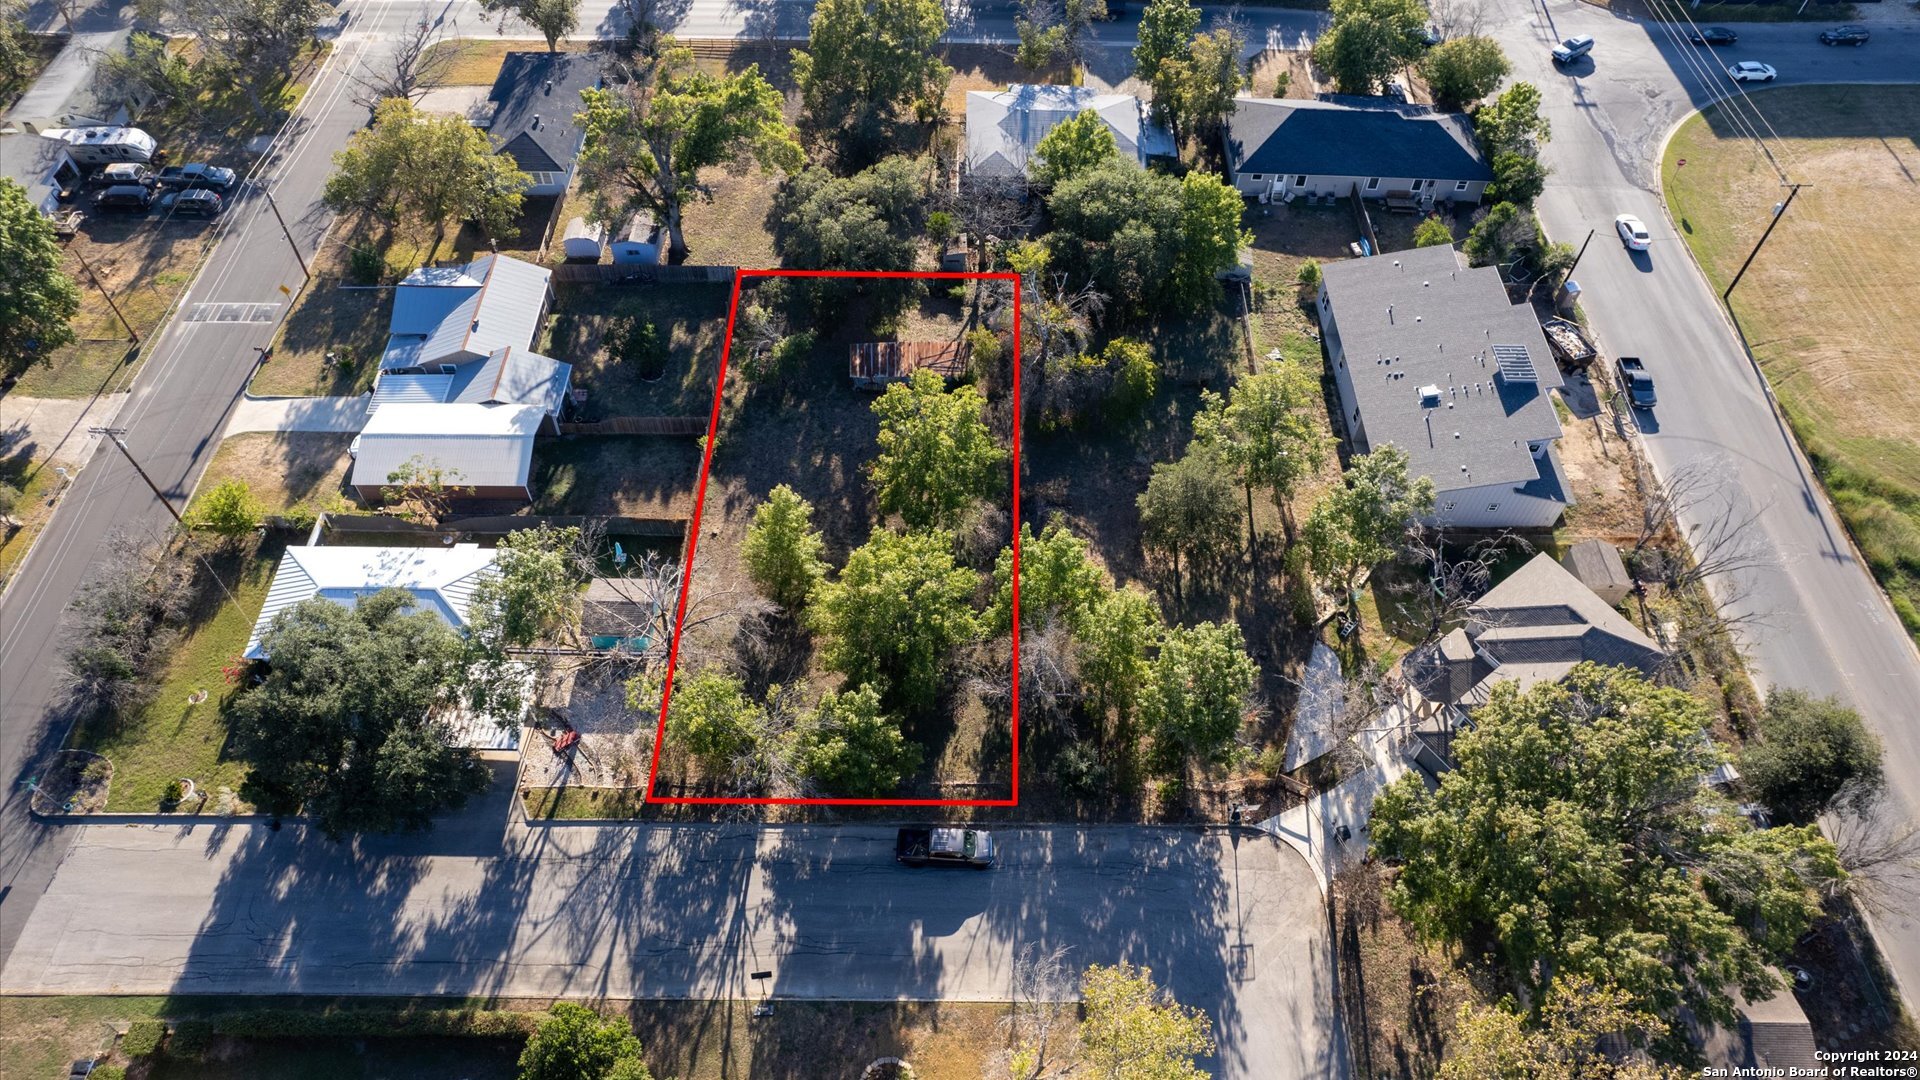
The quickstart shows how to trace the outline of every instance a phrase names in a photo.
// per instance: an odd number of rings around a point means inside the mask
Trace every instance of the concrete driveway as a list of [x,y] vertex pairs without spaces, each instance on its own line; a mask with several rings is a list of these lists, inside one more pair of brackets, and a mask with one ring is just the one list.
[[1024,942],[1070,945],[1072,965],[1127,960],[1149,965],[1183,1002],[1208,1010],[1219,1041],[1217,1076],[1267,1080],[1345,1075],[1326,918],[1310,869],[1294,851],[1254,831],[1144,828],[1036,828],[1001,831],[1002,864],[991,871],[901,868],[892,860],[892,829],[881,827],[640,826],[527,828],[486,814],[431,834],[335,846],[297,826],[87,826],[22,933],[0,983],[6,993],[254,993],[647,997],[752,996],[749,971],[771,969],[776,998],[1005,1000],[1014,954]]

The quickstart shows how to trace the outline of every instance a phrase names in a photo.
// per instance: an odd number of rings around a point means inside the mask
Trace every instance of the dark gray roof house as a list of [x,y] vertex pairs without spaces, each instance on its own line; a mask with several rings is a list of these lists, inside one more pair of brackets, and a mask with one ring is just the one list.
[[565,192],[584,136],[573,117],[585,107],[580,92],[601,86],[604,72],[596,54],[581,52],[509,52],[490,92],[491,120],[485,125],[498,151],[512,157],[521,169],[533,175],[530,195],[553,195]]
[[1540,683],[1560,681],[1578,664],[1590,662],[1606,666],[1626,666],[1650,673],[1666,658],[1660,647],[1547,554],[1541,552],[1470,607],[1466,624],[1407,657],[1402,667],[1411,686],[1429,706],[1469,709],[1485,702],[1499,683],[1514,683],[1522,691]]
[[1340,101],[1253,98],[1238,98],[1223,135],[1230,179],[1243,193],[1287,197],[1297,194],[1344,196],[1354,191],[1379,199],[1396,192],[1433,201],[1478,202],[1493,174],[1474,137],[1469,119],[1463,114],[1439,112],[1380,99],[1363,104]]
[[1563,433],[1550,396],[1563,382],[1532,308],[1511,303],[1496,267],[1469,268],[1451,246],[1435,246],[1325,264],[1316,305],[1339,394],[1343,425],[1357,452],[1371,452],[1391,442],[1407,453],[1412,474],[1432,477],[1438,498],[1430,524],[1464,528],[1546,528],[1574,501],[1552,445]]

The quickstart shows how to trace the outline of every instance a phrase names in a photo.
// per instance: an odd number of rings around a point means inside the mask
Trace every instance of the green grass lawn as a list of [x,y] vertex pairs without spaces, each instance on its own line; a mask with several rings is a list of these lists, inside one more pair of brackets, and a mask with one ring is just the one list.
[[12,516],[23,524],[0,542],[0,585],[4,585],[27,553],[36,536],[51,516],[54,508],[51,500],[60,482],[59,476],[50,465],[43,462],[21,462],[5,460],[0,462],[0,481],[16,487],[22,492]]
[[[228,686],[221,669],[242,652],[263,602],[285,542],[271,539],[252,555],[217,558],[214,563],[233,598],[230,602],[215,589],[205,618],[195,624],[182,638],[153,699],[135,716],[122,720],[103,718],[86,721],[75,733],[75,746],[108,756],[116,767],[107,805],[108,812],[156,812],[168,782],[187,777],[213,796],[205,806],[210,813],[218,805],[221,788],[237,791],[248,770],[244,763],[227,756],[228,726],[222,710],[235,688]],[[209,694],[203,703],[189,704],[189,697],[202,689]],[[191,801],[182,809],[196,809]]]
[[[1910,376],[1912,357],[1920,352],[1920,302],[1905,282],[1920,242],[1920,201],[1913,197],[1913,177],[1920,173],[1920,86],[1815,86],[1753,91],[1753,101],[1777,131],[1794,180],[1807,183],[1732,297],[1738,324],[1843,519],[1910,633],[1920,635],[1920,393]],[[1759,236],[1782,195],[1777,176],[1715,108],[1684,123],[1669,145],[1663,171],[1670,212],[1717,291],[1725,288]],[[1873,207],[1870,221],[1862,220],[1861,207]]]

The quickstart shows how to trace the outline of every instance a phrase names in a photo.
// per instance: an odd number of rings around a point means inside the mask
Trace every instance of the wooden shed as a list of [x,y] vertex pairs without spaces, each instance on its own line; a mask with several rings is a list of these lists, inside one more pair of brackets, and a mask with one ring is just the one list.
[[906,380],[915,371],[926,368],[948,378],[956,378],[964,372],[969,352],[964,342],[863,342],[850,345],[850,377],[856,387],[877,389],[891,383]]
[[1561,560],[1564,567],[1610,605],[1618,606],[1633,590],[1633,581],[1617,549],[1603,540],[1591,539],[1573,545],[1565,554]]

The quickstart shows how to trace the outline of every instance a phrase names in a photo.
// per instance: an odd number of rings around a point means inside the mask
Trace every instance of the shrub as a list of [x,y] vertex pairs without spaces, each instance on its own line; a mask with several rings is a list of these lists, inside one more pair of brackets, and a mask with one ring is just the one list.
[[199,1061],[210,1047],[215,1033],[214,1023],[203,1019],[177,1021],[166,1045],[167,1057],[187,1061]]
[[929,236],[937,242],[944,243],[950,240],[959,232],[952,214],[946,211],[935,211],[928,215],[926,221],[926,230]]
[[160,802],[164,806],[171,806],[176,805],[184,799],[184,788],[179,779],[169,781],[163,790]]
[[1110,772],[1102,761],[1096,748],[1088,743],[1075,741],[1055,756],[1053,769],[1056,779],[1066,793],[1082,797],[1092,797],[1105,793],[1110,782]]
[[216,1018],[212,1023],[214,1033],[238,1038],[357,1038],[389,1036],[504,1038],[523,1037],[535,1030],[541,1014],[494,1010],[350,1008],[324,1011],[296,1009],[260,1009],[237,1012]]
[[157,1053],[166,1034],[166,1024],[161,1020],[147,1019],[134,1022],[120,1040],[120,1051],[129,1057],[136,1060],[150,1057]]
[[89,1074],[89,1080],[126,1080],[126,1071],[124,1067],[117,1065],[101,1065],[93,1069]]
[[105,758],[98,757],[90,759],[82,771],[83,779],[89,782],[96,783],[105,781],[111,776],[113,769],[111,762]]
[[1321,269],[1316,259],[1308,258],[1301,265],[1297,273],[1296,281],[1302,287],[1308,289],[1317,289],[1321,282]]
[[1290,72],[1282,71],[1276,77],[1274,85],[1273,98],[1285,98],[1290,87]]
[[647,380],[657,379],[664,374],[666,363],[666,352],[654,323],[633,317],[623,317],[613,323],[605,339],[617,362],[634,366],[640,378]]
[[351,248],[348,267],[349,276],[360,284],[370,285],[379,283],[386,272],[386,263],[383,255],[374,249],[358,246]]

